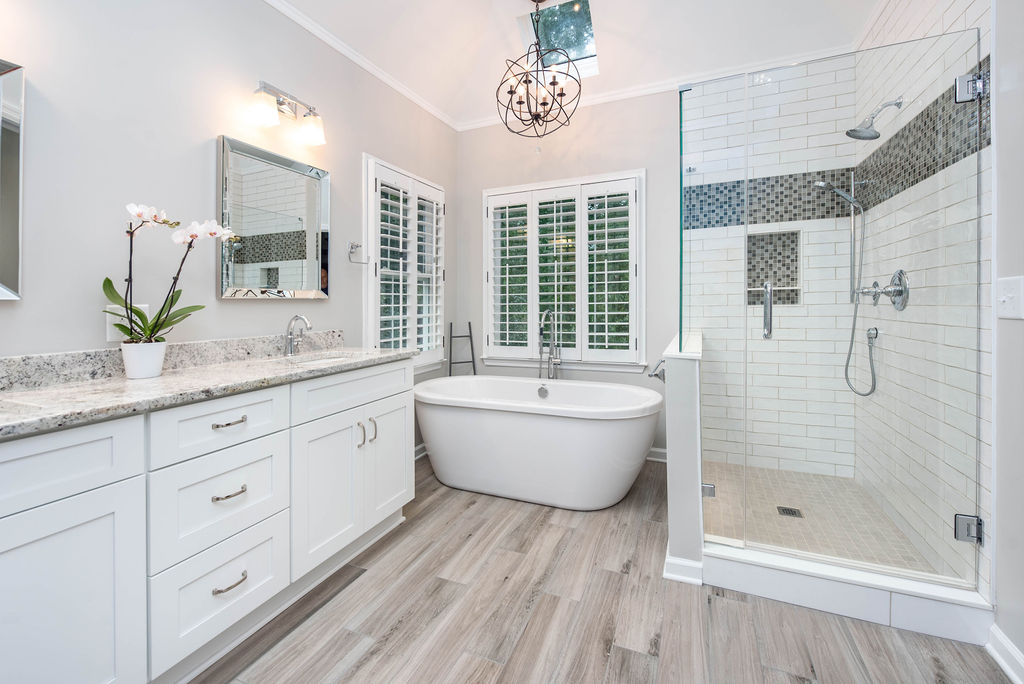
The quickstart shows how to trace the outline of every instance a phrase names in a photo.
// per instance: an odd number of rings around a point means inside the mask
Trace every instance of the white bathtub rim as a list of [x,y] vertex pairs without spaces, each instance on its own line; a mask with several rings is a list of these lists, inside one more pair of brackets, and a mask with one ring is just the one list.
[[[503,382],[517,382],[523,384],[541,383],[553,386],[561,384],[579,387],[585,389],[587,385],[599,384],[608,387],[620,388],[642,401],[609,406],[593,406],[549,402],[540,398],[529,401],[458,396],[434,389],[448,383],[449,378],[437,378],[417,384],[414,388],[415,402],[420,403],[459,408],[546,415],[554,417],[564,417],[601,420],[630,419],[652,415],[661,411],[664,403],[662,395],[648,388],[614,383],[596,383],[588,381],[553,380],[538,380],[530,378],[499,376],[475,376],[489,381],[493,379]],[[458,376],[464,383],[465,376]]]

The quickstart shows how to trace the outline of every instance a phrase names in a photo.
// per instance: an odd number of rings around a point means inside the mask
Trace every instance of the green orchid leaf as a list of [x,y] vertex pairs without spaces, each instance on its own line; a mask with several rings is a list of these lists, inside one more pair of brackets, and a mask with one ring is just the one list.
[[124,335],[129,338],[133,338],[134,336],[126,325],[119,323],[113,323],[112,325]]
[[106,296],[112,303],[125,308],[127,304],[122,296],[117,291],[110,278],[105,278],[102,285],[103,291]]
[[183,320],[193,313],[206,307],[202,305],[194,305],[192,306],[184,307],[170,313],[164,322],[164,326],[168,326],[173,325]]

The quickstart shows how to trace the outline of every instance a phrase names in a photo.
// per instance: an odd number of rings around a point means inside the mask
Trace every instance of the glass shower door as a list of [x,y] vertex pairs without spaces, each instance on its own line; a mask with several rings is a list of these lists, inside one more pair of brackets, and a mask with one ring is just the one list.
[[985,114],[978,102],[954,103],[954,79],[979,68],[977,34],[973,30],[748,75],[745,82],[746,200],[744,247],[745,347],[744,361],[745,435],[743,529],[745,544],[845,565],[970,586],[975,584],[977,546],[954,538],[954,515],[977,513],[979,401],[979,170]]

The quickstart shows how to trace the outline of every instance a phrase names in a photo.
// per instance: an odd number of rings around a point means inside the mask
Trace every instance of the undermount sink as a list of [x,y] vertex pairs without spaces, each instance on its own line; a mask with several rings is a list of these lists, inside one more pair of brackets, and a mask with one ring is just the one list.
[[331,365],[344,360],[365,356],[367,352],[360,350],[334,350],[323,352],[317,352],[289,357],[289,361],[294,364],[309,367],[315,367]]

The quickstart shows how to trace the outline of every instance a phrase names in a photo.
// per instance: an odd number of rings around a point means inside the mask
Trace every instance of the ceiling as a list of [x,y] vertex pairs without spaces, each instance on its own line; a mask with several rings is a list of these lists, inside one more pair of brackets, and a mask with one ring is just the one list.
[[[583,105],[672,88],[687,82],[849,50],[859,38],[877,4],[872,0],[590,0],[601,74],[585,79]],[[458,130],[498,123],[494,91],[504,71],[504,59],[516,58],[525,51],[517,19],[533,9],[531,0],[469,0],[441,2],[411,2],[407,0],[264,0]]]

